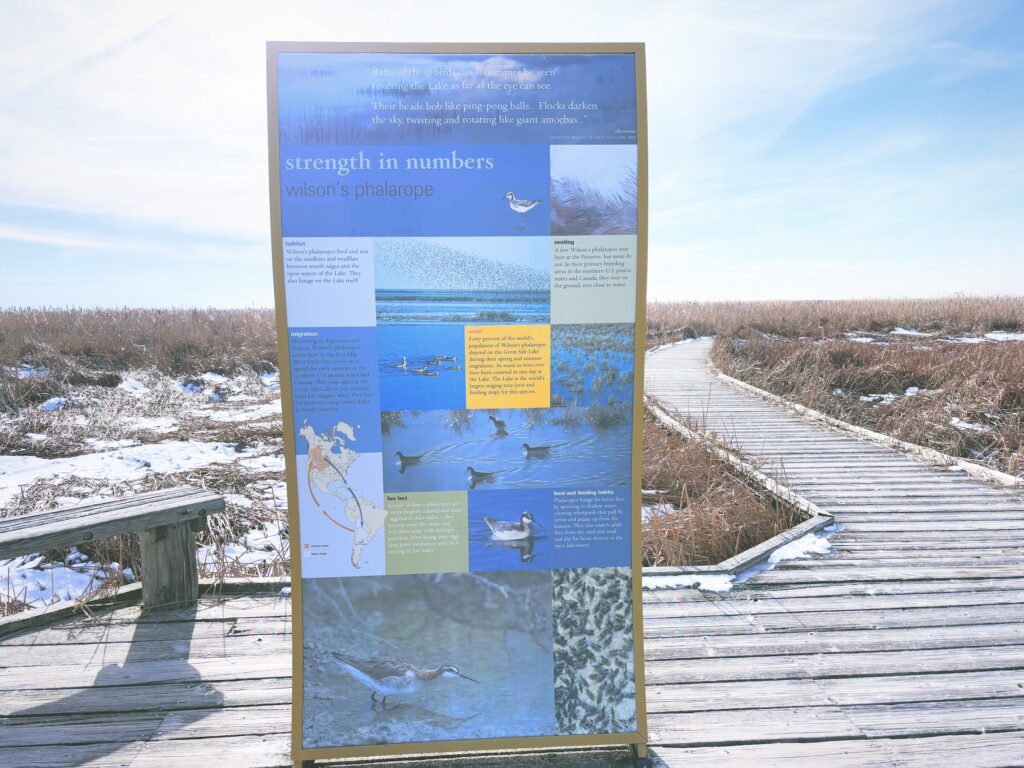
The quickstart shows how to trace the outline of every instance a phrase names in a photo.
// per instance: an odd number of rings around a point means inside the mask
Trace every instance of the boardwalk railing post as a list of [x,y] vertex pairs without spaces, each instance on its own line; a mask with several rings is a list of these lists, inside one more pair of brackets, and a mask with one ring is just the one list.
[[161,526],[140,532],[140,538],[143,572],[142,577],[142,594],[143,604],[146,609],[180,607],[195,604],[199,595],[195,539],[192,522],[185,521]]

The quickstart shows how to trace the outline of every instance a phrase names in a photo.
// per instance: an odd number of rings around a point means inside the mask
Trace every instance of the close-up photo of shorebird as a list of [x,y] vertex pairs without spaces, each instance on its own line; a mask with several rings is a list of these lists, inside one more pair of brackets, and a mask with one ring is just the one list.
[[387,708],[387,698],[412,695],[435,682],[444,679],[463,679],[479,684],[478,680],[462,673],[457,666],[446,664],[435,667],[424,667],[391,657],[359,657],[332,651],[331,655],[338,666],[354,679],[371,690],[371,709],[377,710],[378,704],[382,712]]
[[519,540],[533,538],[539,525],[530,512],[523,512],[518,521],[498,520],[488,516],[482,517],[490,530],[493,538],[500,540]]
[[516,227],[516,231],[521,231],[525,230],[527,223],[526,217],[528,213],[541,204],[542,200],[538,199],[520,199],[516,197],[514,193],[510,191],[505,195],[505,199],[507,200],[512,211],[522,216],[521,223]]

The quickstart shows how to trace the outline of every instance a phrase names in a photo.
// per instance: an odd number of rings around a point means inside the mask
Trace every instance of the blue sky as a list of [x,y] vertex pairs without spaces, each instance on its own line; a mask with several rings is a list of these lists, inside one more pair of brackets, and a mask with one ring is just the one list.
[[268,306],[272,303],[266,169],[264,41],[270,39],[403,40],[644,40],[648,47],[651,195],[650,295],[659,299],[819,298],[1024,292],[1024,5],[1013,2],[636,2],[535,2],[466,4],[405,2],[339,6],[327,1],[287,3],[6,3],[0,54],[0,305]]

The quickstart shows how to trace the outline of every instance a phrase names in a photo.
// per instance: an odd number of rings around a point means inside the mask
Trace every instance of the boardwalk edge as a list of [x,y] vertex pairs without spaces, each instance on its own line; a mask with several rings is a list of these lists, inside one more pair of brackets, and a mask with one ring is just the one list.
[[933,449],[917,445],[840,420],[816,410],[791,401],[730,376],[720,371],[709,359],[708,364],[709,370],[721,380],[730,385],[776,404],[809,420],[821,423],[836,429],[862,438],[873,443],[896,450],[911,457],[935,465],[960,469],[973,477],[1011,488],[1024,488],[1024,479]]
[[673,566],[645,567],[642,572],[648,576],[686,574],[715,575],[737,575],[765,562],[775,551],[795,540],[833,525],[834,517],[815,504],[763,472],[753,463],[727,449],[722,442],[710,434],[695,431],[670,414],[668,410],[655,398],[645,394],[645,404],[657,421],[666,427],[679,433],[688,439],[701,443],[717,457],[724,460],[765,489],[771,495],[809,515],[809,519],[785,531],[718,564],[705,566]]

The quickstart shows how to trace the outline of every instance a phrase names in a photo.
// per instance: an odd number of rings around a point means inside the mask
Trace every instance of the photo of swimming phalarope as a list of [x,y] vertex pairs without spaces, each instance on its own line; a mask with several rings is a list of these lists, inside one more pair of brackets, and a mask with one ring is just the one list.
[[469,562],[471,571],[490,572],[506,570],[544,569],[553,567],[554,535],[553,497],[550,489],[495,490],[488,485],[469,491]]
[[543,202],[541,199],[518,199],[512,191],[506,193],[505,198],[507,200],[512,211],[522,216],[522,220],[520,225],[516,227],[516,231],[524,231],[527,225],[526,218],[527,214]]
[[400,404],[415,408],[461,408],[465,406],[465,373],[458,363],[465,344],[462,328],[454,326],[408,326],[390,325],[381,327],[377,332],[378,378],[382,401],[387,404]]
[[[458,667],[450,664],[445,664],[435,667],[424,667],[391,657],[359,657],[332,651],[330,653],[336,664],[354,679],[371,689],[371,708],[376,709],[379,704],[382,711],[387,708],[386,702],[388,697],[404,696],[416,693],[429,684],[442,679],[463,679],[478,683],[479,681],[462,673]],[[381,698],[378,702],[378,694]]]
[[498,520],[486,515],[482,518],[491,532],[492,537],[499,540],[517,540],[533,538],[538,524],[531,513],[524,511],[518,521]]
[[[386,492],[410,492],[551,487],[574,488],[614,487],[627,485],[631,476],[631,412],[629,404],[614,402],[610,404],[593,404],[584,408],[520,409],[434,409],[391,411],[386,408],[381,418],[384,461],[384,488]],[[524,508],[537,516],[537,512],[526,503],[514,509],[481,512],[499,519],[517,519]],[[415,466],[397,457],[399,451],[406,456],[430,456]],[[439,379],[415,377],[417,381],[432,382]],[[538,517],[545,524],[547,517]]]

